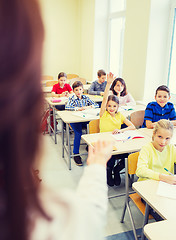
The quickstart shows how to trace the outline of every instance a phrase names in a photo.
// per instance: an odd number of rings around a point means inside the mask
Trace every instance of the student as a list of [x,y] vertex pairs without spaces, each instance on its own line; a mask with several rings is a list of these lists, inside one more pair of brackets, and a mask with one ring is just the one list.
[[[173,134],[173,124],[168,120],[163,119],[161,120],[160,120],[156,123],[153,131],[152,142],[150,142],[144,146],[142,148],[139,155],[137,167],[136,174],[139,178],[138,181],[146,180],[147,179],[151,179],[165,182],[171,184],[176,185],[176,176],[172,175],[170,175],[175,173],[174,172],[174,164],[176,161],[176,148],[173,144],[169,144]],[[150,214],[154,217],[156,221],[159,221],[163,220],[154,210],[150,208]],[[164,168],[166,168],[170,173],[172,174],[169,174]],[[144,203],[146,202],[141,199]]]
[[58,83],[53,86],[52,92],[52,96],[55,97],[68,97],[70,92],[71,93],[73,92],[71,87],[70,85],[66,83],[67,77],[66,73],[62,72],[61,71],[58,75]]
[[126,105],[136,105],[136,103],[134,99],[130,93],[128,92],[127,91],[126,85],[125,81],[121,78],[116,78],[113,82],[110,90],[111,90],[113,94],[117,96],[119,99],[119,106]]
[[[118,113],[119,104],[119,100],[117,96],[113,95],[108,95],[111,84],[114,79],[112,73],[107,74],[107,83],[103,98],[103,99],[100,111],[100,132],[112,132],[112,134],[117,134],[128,130],[132,130],[136,128],[135,127],[124,115],[119,112]],[[113,186],[114,184],[118,186],[121,183],[120,172],[125,166],[125,162],[124,164],[125,158],[129,155],[127,154],[123,154],[116,156],[112,156],[112,158],[108,161],[107,166],[107,182],[109,186]],[[117,157],[122,159],[120,160],[116,166],[115,165],[116,159]],[[126,124],[126,128],[121,129],[121,124]],[[114,172],[114,177],[113,179],[112,172]]]
[[[100,142],[96,144],[94,151],[90,148],[88,159],[88,166],[86,167],[76,192],[68,191],[70,190],[57,192],[40,185],[35,185],[31,169],[35,165],[42,164],[43,137],[40,133],[41,116],[41,112],[43,100],[43,95],[40,82],[41,76],[41,67],[42,49],[44,37],[44,31],[40,14],[39,7],[36,0],[16,0],[10,1],[10,8],[8,0],[1,0],[0,9],[1,14],[0,29],[0,70],[1,74],[0,85],[0,112],[4,114],[0,117],[0,230],[0,240],[42,240],[46,239],[83,240],[103,240],[103,231],[106,221],[107,199],[106,168],[106,162],[110,157],[112,150],[112,144]],[[10,84],[10,96],[6,91]]]
[[103,95],[104,93],[104,92],[106,85],[107,82],[105,81],[106,79],[106,72],[103,70],[99,70],[97,73],[98,78],[99,79],[93,82],[92,83],[89,89],[88,88],[88,93],[91,95]]
[[173,125],[175,125],[176,127],[176,113],[173,105],[170,101],[169,103],[170,95],[170,91],[168,87],[164,85],[160,85],[156,90],[155,97],[156,102],[154,101],[149,103],[146,108],[145,113],[143,127],[146,127],[151,129],[155,127],[156,122],[160,120],[161,119],[167,119],[171,121],[172,121]]
[[176,149],[174,145],[170,143],[173,133],[173,124],[168,120],[162,119],[157,122],[155,126],[153,131],[152,142],[150,142],[144,146],[142,148],[139,155],[137,169],[136,174],[139,178],[139,181],[149,179],[159,180],[162,181],[172,184],[176,184],[176,176],[171,176],[164,168],[168,169],[170,172],[174,174],[174,162],[176,162]]
[[[84,95],[83,96],[83,91],[84,91],[82,82],[78,81],[75,81],[72,86],[74,94],[69,100],[65,108],[66,110],[79,111],[80,111],[91,108],[97,108],[99,107],[98,104],[91,100],[88,96]],[[83,127],[87,127],[88,122],[80,122],[78,123],[72,123],[70,124],[75,134],[74,140],[74,144],[73,153],[75,154],[79,154],[80,140],[81,140],[82,130]],[[82,160],[80,156],[74,156],[74,160],[75,162],[78,166],[82,166],[83,165]]]

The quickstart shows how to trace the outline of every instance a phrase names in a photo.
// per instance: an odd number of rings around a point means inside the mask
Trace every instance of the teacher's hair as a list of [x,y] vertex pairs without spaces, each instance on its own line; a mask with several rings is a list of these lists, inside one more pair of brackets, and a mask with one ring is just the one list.
[[0,3],[0,97],[0,110],[1,114],[0,121],[0,240],[28,240],[32,227],[30,220],[31,214],[34,213],[49,219],[40,205],[37,193],[38,188],[34,182],[32,172],[32,168],[39,152],[40,140],[40,119],[42,108],[43,96],[40,85],[41,73],[41,58],[44,32],[38,4],[36,0],[1,0]]

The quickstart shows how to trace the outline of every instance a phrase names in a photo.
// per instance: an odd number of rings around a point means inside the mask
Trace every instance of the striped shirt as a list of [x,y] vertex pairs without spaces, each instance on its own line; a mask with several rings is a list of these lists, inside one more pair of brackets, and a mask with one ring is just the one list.
[[146,120],[148,120],[152,122],[156,122],[160,120],[160,119],[175,120],[176,120],[176,114],[174,106],[171,102],[169,102],[163,107],[162,107],[156,102],[152,102],[148,104],[145,111],[144,122],[142,127],[146,127]]
[[81,99],[79,98],[75,95],[71,96],[73,97],[70,97],[65,108],[67,110],[76,110],[81,107],[89,106],[93,105],[95,107],[93,108],[98,108],[99,106],[98,104],[91,100],[88,96],[84,95],[82,95]]

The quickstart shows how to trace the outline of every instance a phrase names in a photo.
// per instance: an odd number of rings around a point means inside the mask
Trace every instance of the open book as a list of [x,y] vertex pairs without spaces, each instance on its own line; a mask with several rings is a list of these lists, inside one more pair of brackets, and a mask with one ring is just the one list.
[[93,108],[89,108],[91,109],[87,109],[82,111],[77,111],[72,113],[73,115],[78,116],[84,118],[91,118],[97,116],[99,116],[100,108],[95,108],[97,109]]
[[112,136],[116,139],[114,140],[121,141],[126,141],[132,139],[140,138],[144,138],[144,136],[136,130],[130,130],[128,131],[124,131],[126,132],[116,134],[112,134]]

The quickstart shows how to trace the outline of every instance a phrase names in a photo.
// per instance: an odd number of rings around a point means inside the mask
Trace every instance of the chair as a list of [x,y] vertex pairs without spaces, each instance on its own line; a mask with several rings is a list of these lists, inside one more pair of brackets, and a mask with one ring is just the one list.
[[141,111],[136,111],[131,114],[130,116],[130,120],[134,125],[136,128],[140,128],[143,124],[145,111],[143,110],[139,110]]
[[99,119],[95,119],[97,120],[93,120],[89,122],[89,132],[90,134],[95,133],[99,133],[100,132],[99,125]]
[[68,82],[70,85],[71,87],[72,85],[75,81],[81,81],[84,86],[87,82],[88,81],[84,78],[75,77],[77,78],[73,78],[68,81]]
[[53,85],[58,83],[58,81],[47,81],[46,83],[46,87],[53,86]]
[[54,79],[53,76],[47,75],[42,75],[41,79],[44,80],[53,80]]
[[[136,193],[129,193],[129,187],[130,181],[128,180],[131,180],[130,176],[130,174],[132,178],[135,175],[137,167],[139,152],[135,152],[137,153],[133,153],[128,156],[128,159],[125,159],[125,170],[126,168],[125,175],[125,184],[126,194],[125,203],[121,219],[121,223],[125,222],[124,221],[124,220],[126,209],[128,210],[129,215],[131,222],[134,235],[135,239],[136,240],[138,239],[134,222],[131,211],[129,202],[130,202],[131,199],[133,202],[138,208],[143,215],[145,215],[145,204],[141,201],[141,197]],[[150,214],[148,219],[152,219],[153,218]]]
[[67,79],[71,79],[79,77],[77,74],[67,74]]

